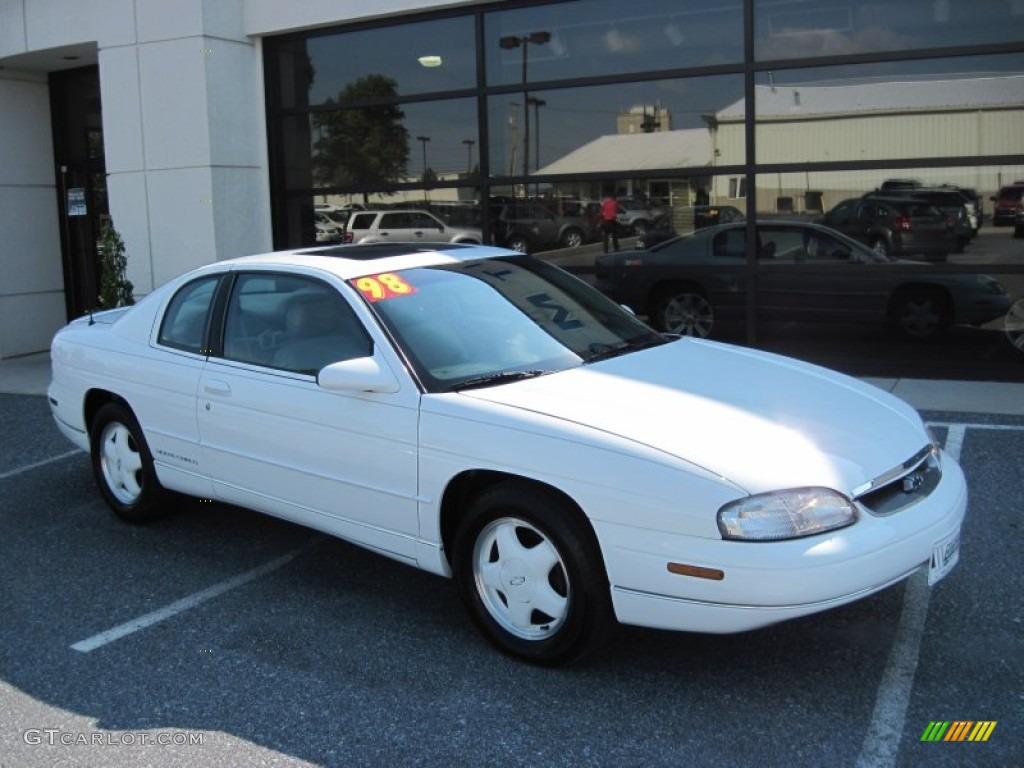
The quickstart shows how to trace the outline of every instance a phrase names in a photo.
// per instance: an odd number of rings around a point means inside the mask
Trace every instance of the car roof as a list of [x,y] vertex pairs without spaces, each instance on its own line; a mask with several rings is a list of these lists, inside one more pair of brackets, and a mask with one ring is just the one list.
[[210,267],[236,269],[268,267],[301,267],[328,272],[344,280],[362,276],[402,270],[417,267],[433,266],[522,254],[507,249],[490,246],[442,243],[391,243],[338,245],[273,252],[241,257],[215,263]]

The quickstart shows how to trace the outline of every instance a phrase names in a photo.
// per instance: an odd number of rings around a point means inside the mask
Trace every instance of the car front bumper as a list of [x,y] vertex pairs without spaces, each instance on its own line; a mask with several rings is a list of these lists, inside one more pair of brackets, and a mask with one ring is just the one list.
[[[638,531],[604,523],[595,526],[601,542],[617,542],[604,548],[615,613],[621,623],[672,630],[718,633],[740,632],[833,608],[862,598],[898,583],[929,563],[937,545],[959,530],[966,512],[967,492],[963,474],[956,462],[944,456],[942,481],[926,499],[891,516],[877,517],[864,512],[856,524],[834,532],[803,539],[777,542],[744,542],[673,537],[654,531]],[[721,580],[679,575],[667,570],[671,562],[721,571]]]

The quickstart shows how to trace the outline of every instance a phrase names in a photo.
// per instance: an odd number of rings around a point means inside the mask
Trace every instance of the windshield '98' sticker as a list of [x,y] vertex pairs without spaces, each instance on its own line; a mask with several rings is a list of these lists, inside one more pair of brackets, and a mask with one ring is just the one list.
[[399,296],[416,293],[416,289],[398,275],[393,273],[383,273],[377,275],[358,278],[355,282],[356,287],[370,302],[374,302]]

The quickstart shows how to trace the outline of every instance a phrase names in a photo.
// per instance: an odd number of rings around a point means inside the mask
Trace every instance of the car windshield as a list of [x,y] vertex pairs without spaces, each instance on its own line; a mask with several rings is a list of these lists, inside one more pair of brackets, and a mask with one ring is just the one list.
[[499,383],[559,371],[666,342],[662,336],[584,282],[551,265],[524,255],[418,268],[354,279],[350,283],[360,292],[388,330],[428,392],[443,392]]

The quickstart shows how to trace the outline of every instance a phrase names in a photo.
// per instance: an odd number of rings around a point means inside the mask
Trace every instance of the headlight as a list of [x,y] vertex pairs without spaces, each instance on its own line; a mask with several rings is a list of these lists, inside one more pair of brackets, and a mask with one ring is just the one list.
[[831,489],[811,487],[781,491],[751,496],[725,505],[718,511],[717,520],[721,535],[727,539],[755,541],[771,541],[808,536],[844,527],[856,521],[856,509],[848,498]]

